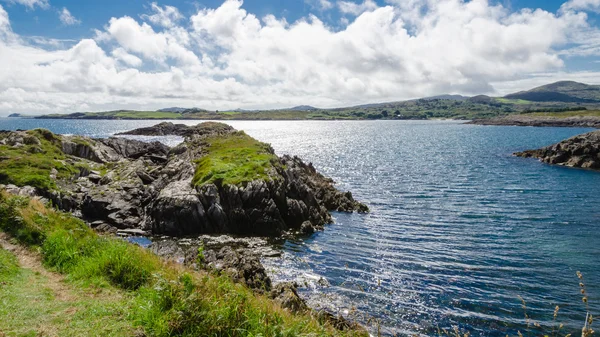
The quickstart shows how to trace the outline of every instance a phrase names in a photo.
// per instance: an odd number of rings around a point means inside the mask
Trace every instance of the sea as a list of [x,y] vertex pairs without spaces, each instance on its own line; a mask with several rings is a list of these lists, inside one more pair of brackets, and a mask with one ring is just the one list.
[[[372,211],[368,214],[333,213],[336,222],[310,237],[289,239],[276,244],[282,256],[264,259],[263,263],[275,281],[294,281],[300,285],[299,293],[313,308],[339,314],[365,325],[374,336],[434,336],[468,332],[472,336],[516,336],[519,332],[526,336],[580,334],[588,313],[600,315],[600,172],[547,165],[536,160],[513,157],[513,152],[542,147],[591,130],[584,128],[552,128],[468,125],[458,121],[227,121],[231,125],[262,141],[270,143],[278,154],[297,155],[337,182],[338,189],[351,191],[355,198],[367,204]],[[59,134],[76,134],[94,137],[110,137],[116,133],[159,123],[155,120],[132,121],[56,120],[0,118],[0,129],[45,128]],[[171,145],[181,142],[180,137],[140,137],[144,140],[159,140]],[[584,284],[588,303],[582,301],[580,282]],[[577,279],[578,270],[583,274],[583,280]],[[191,125],[199,121],[179,121]]]

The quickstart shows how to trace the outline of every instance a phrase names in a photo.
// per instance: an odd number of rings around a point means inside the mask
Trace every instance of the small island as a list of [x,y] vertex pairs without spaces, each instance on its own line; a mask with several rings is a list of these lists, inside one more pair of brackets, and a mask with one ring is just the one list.
[[11,118],[19,118],[24,116],[18,113],[11,113],[13,114],[9,114],[8,117]]

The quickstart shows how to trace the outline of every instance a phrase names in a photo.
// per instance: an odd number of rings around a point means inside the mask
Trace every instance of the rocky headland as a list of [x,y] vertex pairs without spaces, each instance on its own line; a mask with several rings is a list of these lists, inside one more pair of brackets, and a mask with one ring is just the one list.
[[553,145],[539,149],[526,151],[515,153],[516,156],[529,158],[530,157],[537,158],[541,161],[549,164],[560,165],[570,167],[582,168],[600,170],[600,131],[594,131],[589,133],[578,135]]
[[342,193],[335,188],[333,181],[317,172],[313,166],[296,157],[275,155],[272,148],[225,124],[209,122],[190,127],[168,123],[133,131],[128,134],[161,135],[179,135],[185,137],[183,143],[171,148],[158,142],[149,143],[123,138],[91,139],[86,137],[57,135],[45,130],[0,132],[0,183],[34,187],[37,193],[52,200],[55,205],[64,210],[80,212],[81,217],[96,227],[106,231],[137,230],[152,234],[179,236],[203,234],[224,234],[276,236],[288,231],[314,232],[333,220],[329,211],[364,212],[369,211],[366,206],[354,200],[350,192]]
[[[208,122],[192,126],[165,123],[125,133],[132,135],[176,135],[184,137],[184,141],[173,148],[158,142],[147,142],[117,137],[102,139],[58,135],[43,129],[24,131],[0,131],[0,189],[15,195],[44,198],[60,209],[75,214],[97,231],[125,236],[147,236],[153,241],[149,248],[158,255],[196,269],[210,270],[224,274],[256,291],[267,294],[283,307],[295,312],[304,312],[310,310],[298,295],[294,284],[273,285],[260,261],[264,257],[278,255],[264,237],[279,237],[284,234],[311,234],[333,220],[330,211],[368,212],[367,206],[355,200],[351,193],[338,191],[333,181],[317,172],[313,166],[296,157],[275,155],[272,148],[225,124]],[[356,325],[323,312],[318,314],[341,329],[358,329]]]
[[547,116],[532,114],[518,114],[486,119],[478,119],[470,121],[466,124],[487,125],[512,126],[525,126],[548,127],[583,127],[600,128],[600,116],[567,116],[563,117],[559,116]]

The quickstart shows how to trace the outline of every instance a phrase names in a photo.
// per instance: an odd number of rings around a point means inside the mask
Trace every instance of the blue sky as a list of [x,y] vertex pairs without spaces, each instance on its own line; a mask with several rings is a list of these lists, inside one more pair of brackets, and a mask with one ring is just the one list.
[[294,0],[284,1],[252,0],[157,1],[0,0],[0,114],[85,111],[126,108],[151,109],[175,105],[216,109],[245,108],[275,108],[303,104],[332,107],[374,102],[398,100],[448,93],[501,95],[558,80],[568,79],[599,84],[600,56],[599,0],[544,1],[540,0]]
[[[0,2],[10,14],[14,32],[24,35],[37,35],[63,39],[79,39],[93,36],[93,30],[103,26],[113,17],[129,16],[136,17],[147,12],[152,1],[92,0],[55,0],[50,2],[50,9],[45,10],[36,5],[34,9],[5,0],[0,0]],[[333,26],[339,26],[339,18],[343,15],[338,11],[323,11],[315,2],[300,0],[273,1],[269,0],[253,0],[244,2],[244,9],[260,17],[270,14],[285,18],[292,22],[313,13]],[[558,0],[506,0],[497,2],[514,10],[525,8],[541,8],[555,13],[565,1]],[[221,0],[200,1],[182,0],[165,0],[158,3],[163,6],[168,5],[177,7],[183,15],[189,16],[197,12],[198,8],[215,8],[222,4]],[[74,16],[82,21],[81,25],[67,26],[61,24],[58,13],[63,8],[67,8]],[[386,5],[386,1],[378,0],[374,2],[382,6]]]

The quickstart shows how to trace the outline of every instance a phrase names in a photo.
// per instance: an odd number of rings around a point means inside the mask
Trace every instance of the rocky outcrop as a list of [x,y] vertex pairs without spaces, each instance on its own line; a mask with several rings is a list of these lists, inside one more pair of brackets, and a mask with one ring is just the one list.
[[510,115],[501,117],[486,119],[479,119],[468,122],[467,124],[488,125],[513,126],[525,126],[548,127],[581,127],[600,128],[600,117],[592,116],[579,116],[565,117],[545,116],[526,114],[521,114],[519,115]]
[[543,162],[550,164],[561,165],[570,167],[585,168],[589,169],[600,170],[600,131],[595,131],[585,134],[576,136],[556,144],[536,150],[531,150],[515,153],[516,156],[523,157],[531,157],[538,158]]
[[[176,134],[185,137],[184,143],[172,148],[157,142],[149,143],[123,138],[94,139],[78,136],[59,136],[39,131],[58,145],[66,157],[59,162],[74,166],[81,172],[66,179],[51,172],[47,173],[56,181],[57,189],[39,191],[40,195],[52,200],[55,205],[69,211],[80,211],[83,218],[105,230],[139,229],[150,233],[177,236],[224,233],[246,235],[276,236],[288,231],[298,231],[309,235],[333,220],[329,211],[368,212],[368,207],[354,200],[350,192],[341,192],[336,189],[333,181],[317,172],[311,164],[305,164],[299,158],[287,156],[277,157],[269,146],[263,146],[272,158],[266,177],[234,184],[223,184],[218,181],[194,183],[197,162],[209,153],[207,138],[212,137],[226,138],[240,133],[228,125],[212,122],[191,126],[162,123],[153,127],[134,130],[127,134],[164,135]],[[11,132],[0,138],[0,143],[12,146],[34,146],[39,139],[26,132]]]
[[163,122],[153,126],[141,128],[117,134],[118,135],[130,135],[153,136],[158,136],[175,135],[185,137],[189,137],[195,135],[199,136],[221,134],[226,134],[235,130],[232,127],[228,125],[220,123],[208,122],[203,123],[193,126],[188,126],[184,124],[175,124],[171,122]]

